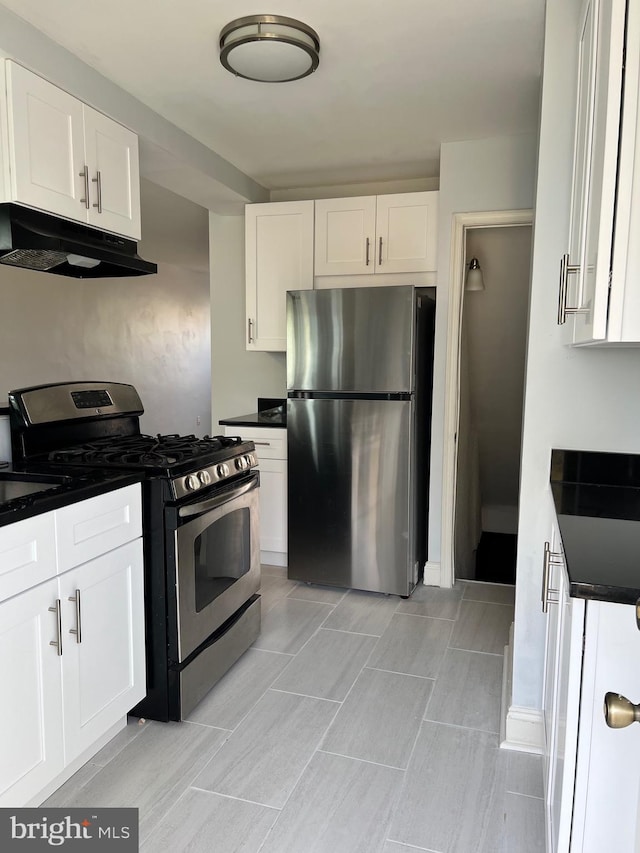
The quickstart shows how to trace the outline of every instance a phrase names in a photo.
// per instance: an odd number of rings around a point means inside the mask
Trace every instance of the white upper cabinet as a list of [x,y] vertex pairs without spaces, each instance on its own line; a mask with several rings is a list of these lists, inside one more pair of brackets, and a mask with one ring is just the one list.
[[640,29],[640,0],[584,0],[578,38],[578,62],[572,203],[569,246],[561,266],[558,322],[566,325],[566,342],[576,344],[629,342],[640,343],[640,311],[636,308],[640,286],[637,282],[638,242],[629,240],[631,222],[640,216],[640,179],[636,153],[639,149],[638,112]]
[[313,201],[297,201],[246,205],[245,211],[246,265],[246,350],[286,351],[286,291],[300,289],[313,289]]
[[5,201],[12,201],[135,239],[141,237],[140,220],[139,172],[138,140],[136,134],[21,66],[9,60],[5,64],[8,141],[9,185],[5,191]]
[[434,271],[436,267],[438,192],[420,192],[374,196],[315,200],[315,276]]

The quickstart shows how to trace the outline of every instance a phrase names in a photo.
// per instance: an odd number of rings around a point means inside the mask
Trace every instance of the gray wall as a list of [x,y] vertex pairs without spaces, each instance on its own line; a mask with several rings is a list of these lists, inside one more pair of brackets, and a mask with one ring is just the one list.
[[571,348],[562,343],[562,330],[556,324],[559,262],[568,245],[573,129],[575,51],[581,0],[547,0],[545,54],[532,271],[532,282],[526,374],[515,623],[512,705],[540,709],[541,703],[545,621],[539,603],[544,541],[549,538],[549,473],[551,448],[563,448],[640,453],[640,348]]
[[442,144],[439,207],[438,282],[434,377],[429,530],[429,562],[440,564],[442,515],[441,511],[444,433],[445,378],[448,312],[448,283],[450,279],[452,218],[455,213],[487,211],[529,209],[533,207],[535,183],[536,138],[528,135]]
[[470,407],[478,442],[480,483],[483,517],[483,530],[516,533],[524,387],[524,377],[530,274],[531,244],[531,227],[469,229],[467,239],[467,260],[477,256],[483,271],[485,291],[464,293],[463,328],[468,337]]
[[[137,387],[145,407],[141,428],[147,432],[195,432],[200,435],[210,430],[210,353],[208,272],[162,262],[157,276],[87,281],[0,266],[0,402],[10,389],[36,384],[84,379],[129,382]],[[176,197],[163,189],[151,194],[158,218],[170,217]],[[145,243],[140,245],[140,253],[153,261],[154,233],[153,222],[143,214]],[[164,239],[164,257],[171,259],[170,242]],[[179,251],[181,235],[176,227],[172,237]],[[206,211],[205,220],[204,253],[206,257]]]

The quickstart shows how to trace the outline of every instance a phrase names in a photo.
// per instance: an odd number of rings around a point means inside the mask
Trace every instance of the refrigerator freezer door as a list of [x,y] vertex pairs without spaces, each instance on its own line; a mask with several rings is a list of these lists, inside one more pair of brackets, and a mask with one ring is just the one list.
[[373,393],[410,392],[414,390],[414,370],[412,348],[415,331],[414,320],[415,290],[410,286],[395,286],[301,291],[290,291],[287,295],[287,386],[290,391],[303,391]]
[[288,576],[298,580],[408,596],[414,587],[415,523],[411,488],[412,455],[411,426],[414,402],[346,399],[290,399],[288,403],[289,483],[289,511]]

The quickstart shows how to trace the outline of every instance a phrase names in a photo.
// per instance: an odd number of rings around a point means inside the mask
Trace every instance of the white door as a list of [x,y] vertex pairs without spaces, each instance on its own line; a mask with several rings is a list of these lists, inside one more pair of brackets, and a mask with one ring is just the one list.
[[286,460],[278,460],[261,457],[259,463],[260,479],[260,550],[286,554],[287,550],[287,464]]
[[96,227],[138,240],[141,236],[140,215],[139,166],[138,139],[135,133],[93,109],[84,105],[84,126],[86,159],[90,169],[91,203],[88,212],[88,222]]
[[0,709],[0,807],[19,807],[28,802],[64,768],[62,710],[61,661],[56,647],[49,644],[58,640],[58,622],[55,610],[58,596],[56,580],[51,580],[0,604],[0,673],[3,695]]
[[626,4],[624,0],[614,0],[607,2],[592,0],[593,12],[598,15],[595,66],[595,83],[593,93],[593,116],[586,188],[583,200],[583,215],[586,219],[582,263],[580,304],[588,313],[576,314],[574,338],[575,343],[606,339],[607,333],[607,320],[617,172]]
[[437,218],[438,192],[421,192],[377,196],[376,235],[375,261],[376,272],[391,273],[434,271],[437,267]]
[[12,198],[20,203],[75,220],[86,221],[87,202],[84,177],[84,149],[82,104],[74,97],[13,62],[7,61],[7,85],[11,183]]
[[587,607],[583,683],[572,848],[583,853],[599,853],[616,850],[634,853],[640,849],[640,840],[637,836],[637,810],[640,794],[640,725],[634,723],[625,728],[610,728],[606,723],[604,711],[605,696],[609,692],[621,694],[634,703],[640,703],[640,636],[633,606],[605,602],[589,601]]
[[316,276],[374,273],[376,258],[376,196],[371,196],[359,197],[315,200],[315,271]]
[[286,351],[286,294],[288,290],[313,289],[313,201],[302,201],[246,205],[245,212],[246,251],[246,274],[247,350]]
[[90,746],[106,731],[126,715],[145,695],[144,620],[142,540],[138,539],[59,577],[64,626],[63,683],[65,702],[64,730],[65,734],[65,759],[68,763]]

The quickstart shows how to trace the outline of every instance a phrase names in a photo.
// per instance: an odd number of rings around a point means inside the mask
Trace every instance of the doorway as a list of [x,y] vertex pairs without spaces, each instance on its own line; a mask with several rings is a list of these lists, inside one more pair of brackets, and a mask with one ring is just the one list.
[[[533,213],[530,209],[454,214],[452,226],[451,261],[446,363],[440,585],[449,588],[457,578],[476,579],[476,560],[483,532],[497,535],[485,537],[480,556],[496,580],[512,580],[517,529],[519,470],[527,315],[528,311]],[[477,256],[483,273],[484,290],[472,292],[465,291],[466,274],[472,257]],[[487,550],[484,556],[482,550],[493,543],[509,555],[506,560]],[[497,578],[498,566],[510,565],[503,578]],[[489,580],[489,570],[482,566],[481,571]]]
[[468,228],[465,235],[465,270],[475,258],[482,272],[483,289],[463,288],[459,356],[457,464],[454,534],[454,569],[456,578],[514,584],[515,580],[520,462],[531,250],[531,226],[512,227]]

